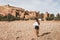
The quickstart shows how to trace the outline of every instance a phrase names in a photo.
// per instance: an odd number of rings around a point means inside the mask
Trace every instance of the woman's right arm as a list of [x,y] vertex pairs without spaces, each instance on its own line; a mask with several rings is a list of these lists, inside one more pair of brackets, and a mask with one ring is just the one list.
[[38,17],[36,20],[39,25],[40,25],[40,23],[38,19]]

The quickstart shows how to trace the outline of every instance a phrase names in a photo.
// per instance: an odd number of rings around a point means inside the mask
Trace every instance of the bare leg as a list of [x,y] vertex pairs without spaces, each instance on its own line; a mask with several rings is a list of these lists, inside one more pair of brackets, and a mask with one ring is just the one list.
[[39,30],[36,30],[36,35],[38,38],[39,34]]

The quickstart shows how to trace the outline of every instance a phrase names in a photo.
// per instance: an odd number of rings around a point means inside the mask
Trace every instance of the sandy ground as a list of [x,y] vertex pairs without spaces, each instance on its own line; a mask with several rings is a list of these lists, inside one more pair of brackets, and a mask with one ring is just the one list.
[[3,21],[2,23],[0,20],[0,40],[60,40],[60,21],[41,21],[39,32],[40,37],[37,38],[35,32],[34,26],[33,25],[34,21],[30,20],[28,21],[19,21],[5,22]]

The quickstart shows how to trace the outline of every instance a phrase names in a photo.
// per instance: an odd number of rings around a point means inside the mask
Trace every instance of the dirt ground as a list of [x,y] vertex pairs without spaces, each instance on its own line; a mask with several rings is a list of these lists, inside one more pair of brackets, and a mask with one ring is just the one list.
[[32,20],[28,20],[30,21],[18,21],[6,22],[2,21],[4,22],[0,21],[0,40],[60,40],[60,21],[42,21],[39,23],[41,23],[39,27],[40,28],[39,31],[39,35],[40,35],[37,39],[35,32],[34,26],[33,25],[34,21]]

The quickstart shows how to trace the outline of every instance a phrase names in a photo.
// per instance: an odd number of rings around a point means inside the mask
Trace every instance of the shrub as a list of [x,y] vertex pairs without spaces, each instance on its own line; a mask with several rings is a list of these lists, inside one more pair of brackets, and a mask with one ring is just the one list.
[[24,19],[26,21],[30,19]]
[[15,19],[15,17],[13,15],[9,14],[3,17],[5,18],[2,20],[7,21],[14,21]]
[[47,20],[54,20],[54,14],[50,14],[50,16],[45,19]]
[[15,17],[15,20],[20,20],[20,17]]
[[60,19],[60,17],[55,17],[54,19],[55,21],[59,21]]
[[16,17],[10,14],[9,14],[5,16],[4,16],[0,14],[0,21],[9,21],[20,20],[20,19],[23,20],[25,20],[20,18],[21,17]]
[[30,20],[35,20],[35,18],[30,18]]
[[58,13],[54,19],[55,20],[57,21],[60,20],[60,14]]
[[3,18],[3,15],[0,14],[0,22]]
[[46,20],[53,20],[55,18],[51,17],[47,17]]
[[24,18],[20,18],[20,20],[24,20]]

